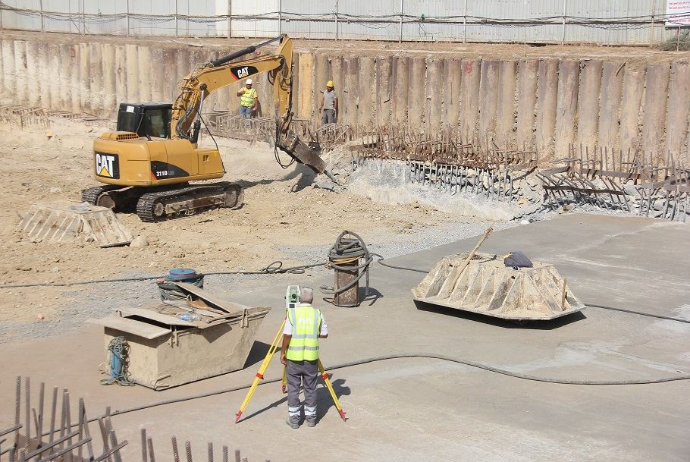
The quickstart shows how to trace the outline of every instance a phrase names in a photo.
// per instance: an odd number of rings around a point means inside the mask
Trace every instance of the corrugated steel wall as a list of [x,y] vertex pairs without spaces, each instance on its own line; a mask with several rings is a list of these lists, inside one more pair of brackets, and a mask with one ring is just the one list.
[[[320,39],[400,40],[406,41],[437,40],[487,42],[556,42],[644,45],[659,42],[672,36],[674,31],[666,30],[661,18],[653,25],[592,25],[562,24],[563,17],[604,19],[664,15],[667,1],[661,0],[382,0],[374,2],[367,0],[126,0],[43,0],[43,16],[5,10],[0,14],[2,27],[10,29],[40,30],[89,34],[199,36],[269,37],[284,31],[294,37]],[[41,0],[3,0],[6,6],[37,12],[41,9]],[[476,24],[481,18],[534,20],[531,24]],[[539,18],[552,18],[549,24],[540,24]]]

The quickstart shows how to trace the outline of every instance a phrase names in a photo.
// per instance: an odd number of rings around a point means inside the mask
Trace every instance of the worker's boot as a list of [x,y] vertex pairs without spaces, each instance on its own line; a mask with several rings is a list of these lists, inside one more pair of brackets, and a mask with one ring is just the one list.
[[289,416],[286,422],[292,429],[298,429],[300,425],[299,424],[299,416]]
[[315,427],[317,420],[316,416],[310,416],[305,418],[305,421],[308,427]]

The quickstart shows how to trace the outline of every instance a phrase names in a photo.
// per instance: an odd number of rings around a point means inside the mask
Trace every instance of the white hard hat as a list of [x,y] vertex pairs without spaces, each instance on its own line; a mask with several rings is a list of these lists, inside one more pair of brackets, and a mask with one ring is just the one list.
[[247,79],[246,82],[246,84],[251,85],[253,83],[252,80],[253,79]]

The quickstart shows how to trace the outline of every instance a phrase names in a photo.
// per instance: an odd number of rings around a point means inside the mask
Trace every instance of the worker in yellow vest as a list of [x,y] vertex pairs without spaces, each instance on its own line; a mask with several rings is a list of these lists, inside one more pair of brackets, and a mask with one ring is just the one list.
[[237,92],[237,96],[240,97],[240,117],[247,119],[245,122],[245,128],[249,127],[249,119],[256,116],[256,113],[258,105],[258,95],[256,89],[253,88],[253,83],[252,79],[247,79],[245,82],[245,86]]
[[301,289],[299,303],[293,308],[288,308],[281,351],[281,361],[287,368],[288,408],[288,415],[287,424],[294,429],[299,428],[301,409],[300,396],[300,384],[304,385],[304,413],[307,426],[315,427],[317,418],[316,412],[317,398],[316,388],[318,375],[319,338],[328,338],[328,330],[327,325],[321,312],[312,306],[313,298],[313,289],[305,287]]

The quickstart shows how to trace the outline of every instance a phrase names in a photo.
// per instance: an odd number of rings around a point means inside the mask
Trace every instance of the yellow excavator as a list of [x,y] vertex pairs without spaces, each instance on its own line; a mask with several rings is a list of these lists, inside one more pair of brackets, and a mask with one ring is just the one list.
[[[142,221],[153,222],[190,214],[217,207],[237,208],[242,205],[243,193],[240,185],[228,182],[207,182],[190,184],[191,181],[213,180],[224,177],[225,170],[218,148],[199,147],[198,143],[201,127],[204,102],[210,94],[221,88],[254,75],[266,72],[274,87],[276,127],[275,146],[317,173],[324,173],[335,181],[327,170],[324,161],[289,128],[292,118],[292,43],[290,37],[283,35],[243,49],[198,67],[182,80],[179,95],[173,104],[120,104],[116,131],[105,133],[94,141],[95,180],[105,184],[82,191],[82,201],[116,210],[135,210]],[[273,42],[280,42],[275,54],[238,60]]]

